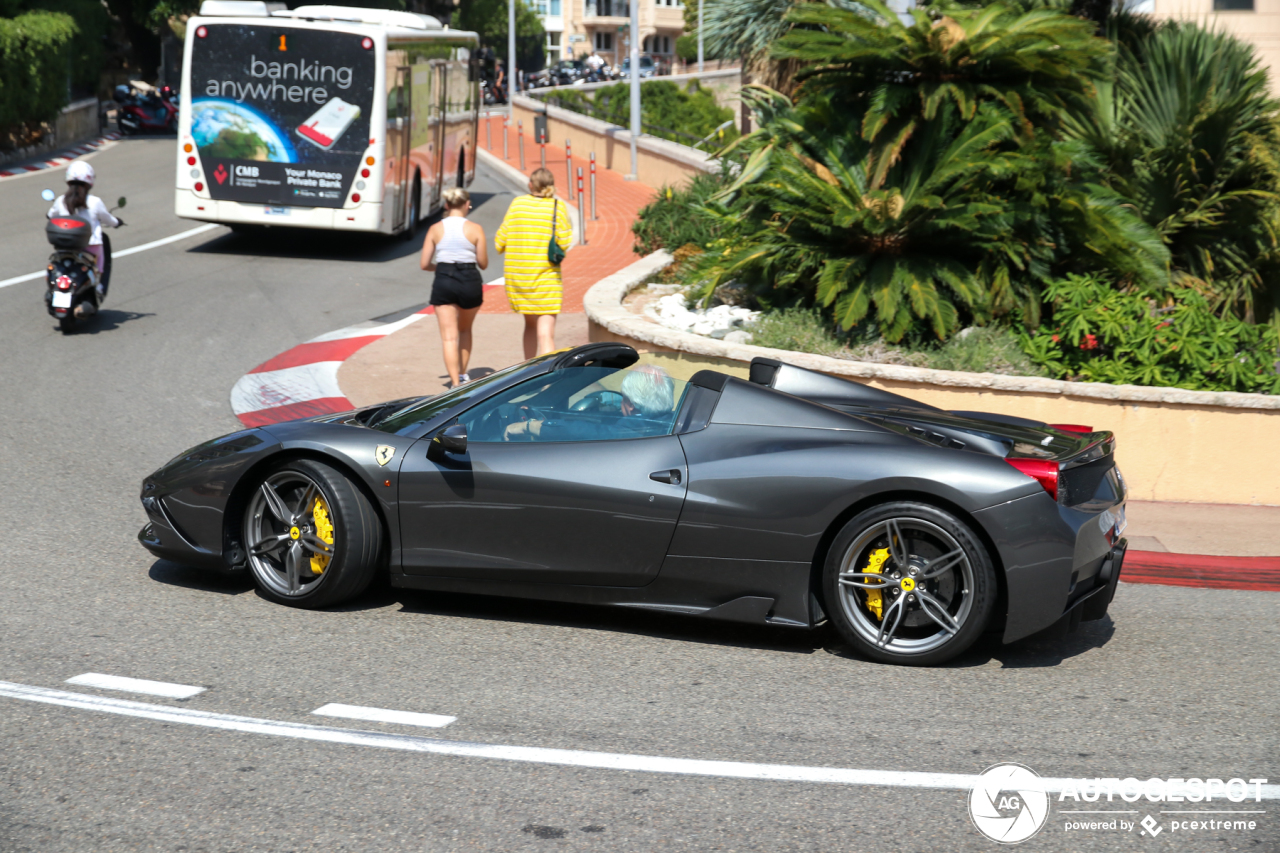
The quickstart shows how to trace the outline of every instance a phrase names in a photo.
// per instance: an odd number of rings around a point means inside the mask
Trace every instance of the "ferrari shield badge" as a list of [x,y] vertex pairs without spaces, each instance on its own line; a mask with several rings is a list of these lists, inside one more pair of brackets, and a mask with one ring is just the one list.
[[380,445],[376,448],[375,455],[376,460],[380,466],[386,466],[394,456],[395,450],[394,446],[384,445]]

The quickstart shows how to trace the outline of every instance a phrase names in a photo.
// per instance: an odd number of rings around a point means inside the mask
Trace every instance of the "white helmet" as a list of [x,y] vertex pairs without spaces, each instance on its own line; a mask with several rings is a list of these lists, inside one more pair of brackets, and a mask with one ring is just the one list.
[[95,173],[93,168],[89,163],[82,161],[73,161],[67,168],[65,178],[67,182],[77,181],[85,183],[91,187],[93,186],[95,179]]

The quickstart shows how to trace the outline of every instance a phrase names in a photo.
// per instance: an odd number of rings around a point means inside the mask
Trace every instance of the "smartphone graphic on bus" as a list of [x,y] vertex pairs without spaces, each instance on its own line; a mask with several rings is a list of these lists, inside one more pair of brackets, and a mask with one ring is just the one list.
[[299,126],[296,131],[300,136],[324,150],[329,150],[350,126],[362,114],[359,107],[344,101],[335,96]]

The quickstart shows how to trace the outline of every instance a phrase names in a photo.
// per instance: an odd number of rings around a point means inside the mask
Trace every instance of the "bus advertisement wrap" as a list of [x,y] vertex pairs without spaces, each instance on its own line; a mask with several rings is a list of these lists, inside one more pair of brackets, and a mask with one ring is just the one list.
[[193,42],[190,77],[191,97],[191,131],[213,199],[281,206],[342,208],[368,145],[377,57],[372,40],[359,34],[255,25],[202,25]]

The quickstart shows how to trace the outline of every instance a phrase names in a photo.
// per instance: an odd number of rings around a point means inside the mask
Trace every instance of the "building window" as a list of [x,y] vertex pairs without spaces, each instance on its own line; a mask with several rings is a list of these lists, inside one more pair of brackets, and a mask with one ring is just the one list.
[[1254,11],[1255,8],[1253,0],[1214,0],[1214,11]]
[[594,34],[595,44],[595,50],[600,51],[611,51],[614,49],[613,40],[613,34],[608,32],[597,32]]
[[548,64],[553,64],[557,62],[561,59],[561,33],[557,32],[548,32],[546,45],[548,56]]
[[628,17],[630,13],[629,4],[624,0],[586,0],[585,17],[608,16]]
[[561,16],[561,0],[550,0],[549,8],[551,16]]

